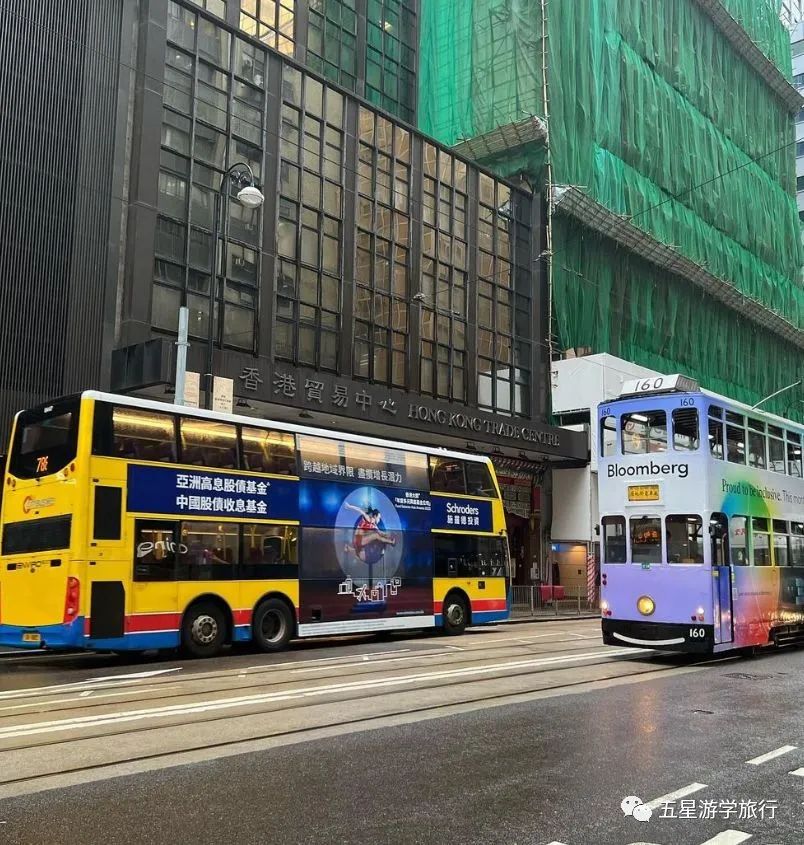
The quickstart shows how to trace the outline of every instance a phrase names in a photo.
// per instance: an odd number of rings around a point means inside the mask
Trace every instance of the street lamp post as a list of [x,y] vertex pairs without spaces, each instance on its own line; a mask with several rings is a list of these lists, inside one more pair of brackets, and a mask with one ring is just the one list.
[[[205,400],[206,408],[211,410],[213,399],[214,377],[215,304],[218,285],[218,271],[219,267],[218,254],[219,228],[222,202],[226,185],[236,171],[245,171],[243,179],[246,183],[237,194],[237,199],[247,208],[257,208],[263,204],[264,196],[255,183],[253,171],[249,165],[238,161],[226,171],[221,179],[219,190],[215,193],[214,206],[212,264],[209,293],[208,332],[205,379],[206,383]],[[225,265],[226,257],[224,252],[221,257],[224,263],[222,277],[221,308],[225,308]]]

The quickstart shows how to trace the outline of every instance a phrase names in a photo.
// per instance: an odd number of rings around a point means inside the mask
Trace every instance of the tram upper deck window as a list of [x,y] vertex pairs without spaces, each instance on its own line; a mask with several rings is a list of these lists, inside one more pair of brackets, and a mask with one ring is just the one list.
[[632,517],[630,521],[632,558],[632,563],[660,563],[662,559],[661,526],[661,519],[657,516],[646,516],[642,517]]
[[790,535],[789,539],[790,551],[790,566],[804,566],[804,523],[798,522],[792,522],[790,525]]
[[742,415],[731,412],[726,412],[726,452],[727,460],[732,463],[745,465],[746,461],[746,450],[745,443],[746,439],[745,426],[745,420]]
[[724,444],[723,413],[722,409],[716,406],[711,406],[709,410],[708,425],[708,436],[710,452],[713,458],[720,460],[724,459]]
[[694,408],[679,408],[672,411],[673,437],[673,447],[675,451],[696,451],[699,447],[699,431],[698,410]]
[[654,411],[637,411],[625,414],[621,416],[622,446],[623,454],[645,454],[667,451],[667,425],[666,412],[662,410]]
[[766,448],[765,427],[764,423],[753,419],[748,419],[748,465],[754,467],[762,469],[766,468]]
[[606,416],[601,420],[600,427],[600,453],[602,457],[608,457],[616,454],[616,417],[612,416]]
[[790,476],[800,478],[802,475],[802,460],[801,437],[799,434],[787,431],[787,471]]
[[686,564],[699,564],[704,562],[704,557],[702,537],[702,520],[700,516],[684,514],[685,515],[667,515],[666,520],[667,554],[669,563]]
[[784,430],[778,426],[768,425],[768,468],[772,471],[778,473],[785,473],[785,453]]
[[604,562],[608,564],[622,564],[627,562],[626,529],[625,518],[621,516],[607,516],[602,518],[604,545]]

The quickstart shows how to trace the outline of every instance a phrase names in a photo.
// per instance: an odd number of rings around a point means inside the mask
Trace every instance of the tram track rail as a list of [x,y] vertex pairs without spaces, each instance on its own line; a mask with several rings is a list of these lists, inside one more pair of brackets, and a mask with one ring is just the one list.
[[[663,677],[678,671],[678,666],[647,667],[641,672],[626,676],[615,674],[609,677],[572,680],[547,686],[536,684],[511,692],[494,692],[453,701],[408,707],[395,707],[380,713],[322,721],[299,727],[260,732],[242,738],[182,745],[181,749],[156,751],[133,755],[129,754],[105,762],[56,768],[36,774],[0,780],[0,797],[4,789],[23,786],[32,787],[53,778],[109,771],[122,766],[129,766],[212,751],[247,752],[249,746],[266,742],[281,744],[283,740],[304,741],[305,736],[333,730],[370,728],[390,720],[434,717],[464,708],[475,708],[513,703],[535,694],[547,692],[558,695],[618,679],[626,681],[635,677]],[[270,710],[258,709],[251,712],[214,716],[184,724],[209,724],[234,718],[245,718],[263,715],[279,715],[288,711],[297,711],[332,703],[347,705],[353,702],[393,696],[396,691],[388,691],[372,695],[360,695],[340,698],[335,702],[297,702],[293,705]],[[68,743],[111,739],[124,735],[141,735],[178,726],[161,723],[83,737],[62,738],[42,743],[32,743],[5,751],[55,749]],[[434,684],[407,692],[423,692],[436,689],[444,684]],[[622,660],[611,658],[592,665],[617,664]],[[566,670],[578,667],[553,667],[552,671]],[[454,685],[467,686],[475,681],[467,680]],[[705,660],[693,664],[697,666],[716,661]]]

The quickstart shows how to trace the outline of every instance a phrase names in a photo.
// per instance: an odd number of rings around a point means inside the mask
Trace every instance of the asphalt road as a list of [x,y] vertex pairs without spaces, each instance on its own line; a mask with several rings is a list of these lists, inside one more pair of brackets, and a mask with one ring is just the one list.
[[[261,843],[494,843],[551,845],[740,845],[801,845],[804,841],[804,651],[779,652],[751,660],[694,661],[602,647],[596,622],[503,625],[455,639],[436,637],[320,643],[272,656],[236,653],[211,662],[145,661],[134,665],[112,658],[1,658],[0,678],[0,843]],[[648,822],[623,815],[620,804],[633,794],[652,808]]]

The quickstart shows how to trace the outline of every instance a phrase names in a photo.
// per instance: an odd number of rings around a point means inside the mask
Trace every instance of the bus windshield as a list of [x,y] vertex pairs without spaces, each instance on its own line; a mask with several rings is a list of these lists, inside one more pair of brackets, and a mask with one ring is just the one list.
[[24,479],[41,477],[60,471],[76,456],[79,403],[76,399],[58,401],[20,414],[17,421],[8,470],[13,476]]

